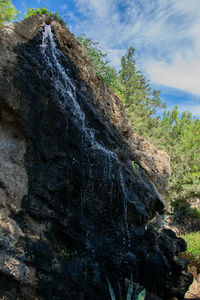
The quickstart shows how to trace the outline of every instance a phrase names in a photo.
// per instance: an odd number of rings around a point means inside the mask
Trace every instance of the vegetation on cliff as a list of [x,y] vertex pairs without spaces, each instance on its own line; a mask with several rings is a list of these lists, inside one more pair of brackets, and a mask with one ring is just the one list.
[[50,11],[44,7],[38,8],[30,8],[26,7],[27,11],[28,12],[24,15],[24,19],[31,17],[35,15],[43,14],[51,16],[57,19],[61,24],[65,24],[64,20],[61,18],[60,17],[56,11],[55,13]]
[[107,54],[103,51],[100,49],[99,42],[95,42],[91,39],[87,37],[84,34],[78,37],[79,42],[83,45],[83,46],[86,52],[86,54],[93,63],[97,73],[102,80],[104,82],[109,86],[112,88],[116,88],[119,92],[121,91],[120,86],[116,84],[117,74],[115,70],[111,67],[109,66],[109,62],[107,59]]
[[1,28],[4,24],[16,19],[17,14],[19,13],[16,9],[12,4],[11,1],[3,0],[1,0],[0,3],[0,26]]

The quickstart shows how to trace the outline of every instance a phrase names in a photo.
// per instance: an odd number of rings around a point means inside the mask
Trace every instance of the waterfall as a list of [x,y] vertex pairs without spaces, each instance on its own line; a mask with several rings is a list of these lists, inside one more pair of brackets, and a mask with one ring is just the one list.
[[61,59],[67,59],[57,46],[51,29],[51,25],[45,25],[43,30],[42,43],[40,47],[43,58],[45,65],[46,72],[49,72],[52,82],[52,84],[56,90],[59,96],[59,100],[61,105],[64,110],[67,108],[83,131],[85,138],[89,140],[91,145],[90,151],[97,151],[105,157],[106,161],[106,165],[108,168],[109,175],[109,179],[112,183],[112,172],[113,172],[112,168],[113,162],[118,166],[119,174],[118,173],[120,185],[124,210],[124,219],[126,236],[128,237],[128,241],[130,236],[128,227],[127,216],[127,208],[128,196],[126,192],[126,188],[124,180],[123,175],[121,164],[116,154],[111,151],[107,149],[102,145],[96,141],[95,137],[95,133],[94,129],[87,127],[85,123],[85,114],[82,110],[77,100],[76,88],[67,73],[67,69],[63,67],[60,63]]
[[[103,151],[105,155],[110,157],[116,161],[118,161],[116,154],[109,150],[105,148],[95,140],[94,132],[95,131],[91,128],[86,127],[85,122],[85,114],[81,109],[79,104],[77,100],[76,92],[76,88],[70,79],[67,73],[67,70],[65,70],[59,61],[59,58],[61,58],[65,55],[57,48],[51,28],[51,25],[45,25],[42,39],[41,50],[44,60],[46,64],[46,70],[51,73],[51,77],[52,83],[57,91],[61,95],[61,99],[65,100],[60,102],[64,110],[66,107],[71,110],[73,116],[79,120],[81,127],[85,134],[87,138],[91,141],[92,149],[95,150]],[[71,102],[69,104],[69,98],[66,98],[66,93],[70,98]]]
[[[51,28],[51,25],[45,25],[43,35],[41,49],[42,54],[44,58],[46,65],[46,70],[51,72],[51,79],[54,86],[61,96],[61,99],[65,99],[61,104],[63,108],[68,107],[72,110],[73,115],[79,120],[83,127],[85,127],[85,115],[82,111],[76,99],[76,90],[68,75],[65,70],[62,66],[59,61],[59,57],[63,57],[63,54],[56,46]],[[71,103],[67,105],[66,97],[66,93],[68,94],[71,100]]]

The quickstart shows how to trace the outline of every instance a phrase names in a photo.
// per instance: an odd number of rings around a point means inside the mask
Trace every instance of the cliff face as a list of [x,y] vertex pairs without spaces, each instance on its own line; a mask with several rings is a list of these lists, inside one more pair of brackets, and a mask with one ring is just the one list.
[[128,118],[125,114],[125,108],[120,98],[114,93],[105,87],[104,83],[97,76],[93,66],[87,58],[82,48],[75,37],[58,23],[54,23],[54,27],[56,31],[56,35],[60,46],[63,52],[67,54],[74,63],[78,69],[79,75],[90,88],[94,97],[93,103],[100,114],[109,118],[110,122],[115,125],[125,141],[129,144],[129,149],[135,161],[141,165],[147,175],[156,187],[160,194],[164,194],[168,184],[167,178],[171,175],[170,163],[170,159],[167,153],[158,149],[135,133],[133,131],[129,124]]
[[[147,225],[157,212],[163,213],[164,205],[162,197],[170,171],[168,156],[132,132],[125,115],[123,105],[118,97],[107,89],[95,74],[81,47],[71,33],[54,20],[44,16],[36,16],[22,22],[9,25],[1,30],[0,35],[0,198],[0,277],[1,281],[0,290],[2,295],[10,295],[15,299],[109,299],[106,277],[110,279],[114,287],[119,282],[124,290],[124,279],[132,273],[134,280],[164,299],[169,299],[173,296],[178,296],[181,300],[191,281],[191,276],[186,273],[186,263],[178,257],[178,253],[186,248],[185,242],[168,229],[158,233],[151,227]],[[134,160],[141,166],[137,169],[131,165]]]

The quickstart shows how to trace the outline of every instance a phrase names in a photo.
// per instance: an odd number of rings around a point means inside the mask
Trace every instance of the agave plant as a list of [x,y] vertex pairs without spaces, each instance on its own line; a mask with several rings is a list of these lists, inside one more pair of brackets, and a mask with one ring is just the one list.
[[[138,293],[138,291],[137,293],[138,287],[136,287],[136,290],[134,294],[133,293],[133,277],[131,273],[131,278],[127,293],[126,300],[144,300],[145,298],[146,290],[144,289]],[[110,295],[112,300],[116,300],[116,297],[114,291],[110,282],[108,278],[107,279]],[[120,284],[118,282],[119,294],[119,300],[123,300]]]

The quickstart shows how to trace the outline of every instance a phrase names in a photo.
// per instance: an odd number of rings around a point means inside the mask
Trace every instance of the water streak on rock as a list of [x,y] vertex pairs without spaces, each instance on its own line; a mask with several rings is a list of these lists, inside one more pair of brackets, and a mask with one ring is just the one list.
[[[51,75],[52,83],[55,89],[60,96],[59,99],[64,111],[67,108],[68,109],[79,124],[85,136],[84,139],[90,141],[91,147],[91,151],[97,152],[96,156],[101,155],[99,152],[102,153],[105,158],[107,171],[104,172],[108,174],[108,178],[112,183],[112,166],[114,161],[119,171],[119,175],[122,193],[121,201],[123,201],[124,213],[124,219],[126,235],[129,241],[130,240],[130,236],[127,219],[127,213],[128,197],[126,193],[126,188],[119,160],[116,154],[111,151],[107,149],[102,145],[96,141],[95,136],[95,131],[91,128],[86,127],[85,122],[85,114],[81,108],[76,98],[76,88],[67,73],[67,70],[63,68],[59,60],[63,58],[63,54],[58,48],[54,39],[53,33],[51,29],[51,25],[44,25],[43,32],[41,48],[41,52],[44,58],[46,65],[45,72],[50,73]],[[70,98],[71,102],[66,97],[66,92]],[[109,192],[112,193],[112,185]]]

